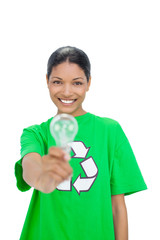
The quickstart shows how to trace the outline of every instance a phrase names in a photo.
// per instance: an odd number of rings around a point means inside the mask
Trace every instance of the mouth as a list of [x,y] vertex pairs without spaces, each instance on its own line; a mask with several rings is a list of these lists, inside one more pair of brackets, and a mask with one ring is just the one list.
[[64,99],[58,98],[59,101],[64,105],[69,106],[73,104],[77,99]]

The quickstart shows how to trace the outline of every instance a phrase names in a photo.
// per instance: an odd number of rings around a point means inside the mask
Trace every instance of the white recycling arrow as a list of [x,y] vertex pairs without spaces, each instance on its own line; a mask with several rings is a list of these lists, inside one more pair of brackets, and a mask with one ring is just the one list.
[[79,192],[85,191],[89,191],[89,190],[93,184],[97,176],[98,172],[97,166],[96,165],[92,157],[88,157],[90,158],[86,159],[79,164],[82,166],[82,167],[87,177],[81,178],[81,173],[78,177],[73,184],[73,185],[75,189],[78,193],[79,194],[81,193]]
[[71,179],[72,178],[69,179],[64,181],[57,186],[56,189],[66,191],[71,191],[72,186]]
[[[90,147],[88,148],[85,146],[83,142],[79,141],[75,141],[75,142],[68,143],[68,145],[70,145],[74,154],[72,158],[83,158],[83,160],[86,156],[90,148]],[[71,180],[66,180],[64,181],[60,184],[57,187],[58,190],[69,191],[71,191],[71,185],[72,187]]]
[[[74,180],[73,186],[80,196],[80,192],[85,191],[89,191],[89,190],[93,184],[96,178],[98,173],[98,169],[97,166],[92,157],[90,157],[87,159],[85,159],[90,148],[90,147],[87,148],[84,143],[80,141],[69,143],[70,147],[71,146],[73,153],[74,151],[74,156],[71,158],[82,158],[84,159],[80,164],[85,173],[86,177],[82,178],[80,174],[75,181]],[[72,179],[71,179],[63,181],[61,184],[60,183],[57,187],[58,190],[67,191],[71,191],[72,187]]]
[[71,146],[72,150],[74,153],[73,158],[83,158],[83,159],[87,156],[88,150],[89,152],[90,147],[87,148],[83,142],[79,141],[76,141],[68,144]]
[[80,195],[80,192],[89,191],[89,190],[93,184],[96,178],[97,177],[89,178],[81,178],[81,173],[73,184],[74,187],[78,194]]
[[87,177],[92,177],[96,175],[98,171],[97,167],[92,157],[88,157],[90,158],[86,159],[80,163]]

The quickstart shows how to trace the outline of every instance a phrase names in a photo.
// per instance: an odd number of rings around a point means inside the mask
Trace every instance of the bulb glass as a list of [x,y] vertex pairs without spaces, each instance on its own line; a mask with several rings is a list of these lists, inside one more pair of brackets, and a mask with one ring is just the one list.
[[58,147],[60,147],[69,153],[71,149],[70,145],[68,144],[71,143],[73,141],[78,131],[78,124],[75,118],[71,115],[63,113],[64,114],[59,114],[55,116],[52,120],[50,124],[50,130],[51,134],[55,140]]

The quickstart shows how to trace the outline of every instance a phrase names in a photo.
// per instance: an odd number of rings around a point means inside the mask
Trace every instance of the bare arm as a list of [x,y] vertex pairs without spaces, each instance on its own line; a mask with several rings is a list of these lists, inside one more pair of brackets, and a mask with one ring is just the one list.
[[119,194],[121,195],[112,195],[112,204],[113,218],[114,224],[115,240],[128,240],[128,226],[127,211],[125,203],[124,194]]
[[37,178],[39,177],[41,169],[40,168],[40,164],[42,160],[41,156],[37,153],[28,153],[30,154],[26,154],[22,160],[23,175],[23,179],[27,182],[26,183],[32,187],[35,187],[35,183]]
[[69,177],[72,173],[72,169],[68,161],[71,157],[61,149],[54,147],[50,147],[48,155],[44,155],[42,158],[38,153],[30,153],[25,155],[22,161],[23,174],[23,178],[26,182],[28,184],[32,187],[45,193],[49,193],[53,191],[58,185]]

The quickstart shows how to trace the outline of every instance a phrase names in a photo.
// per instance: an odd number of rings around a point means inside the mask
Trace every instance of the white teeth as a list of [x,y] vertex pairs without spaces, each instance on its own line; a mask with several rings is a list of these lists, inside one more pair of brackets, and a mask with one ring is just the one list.
[[72,103],[75,101],[73,100],[67,100],[59,99],[64,103],[69,103],[67,104]]

